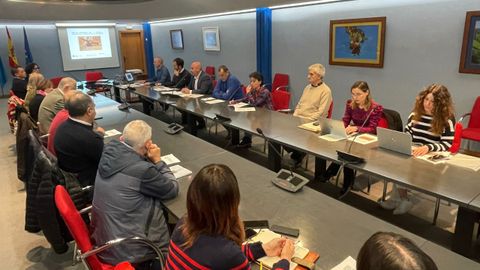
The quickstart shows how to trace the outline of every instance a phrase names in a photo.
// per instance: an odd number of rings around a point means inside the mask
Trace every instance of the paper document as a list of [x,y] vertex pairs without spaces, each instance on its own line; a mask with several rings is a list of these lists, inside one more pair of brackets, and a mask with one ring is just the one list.
[[105,131],[104,139],[105,138],[110,137],[118,135],[121,135],[122,133],[115,129],[113,129]]
[[198,98],[203,96],[203,94],[183,94],[182,98],[183,97],[192,98]]
[[316,121],[314,122],[307,123],[297,126],[300,128],[310,131],[318,133],[321,131],[320,125],[314,125],[314,123],[318,123]]
[[175,177],[178,179],[192,174],[192,171],[189,170],[179,165],[175,165],[171,167],[170,168]]
[[450,152],[431,152],[427,154],[415,158],[426,161],[433,164],[438,164],[445,163],[451,156],[450,157]]
[[457,166],[474,170],[475,171],[479,171],[480,169],[480,158],[463,154],[459,153],[456,154],[451,156],[450,156],[449,160],[446,161],[446,164]]
[[255,107],[235,107],[235,112],[245,112],[256,111]]
[[361,134],[356,137],[354,136],[348,138],[349,141],[353,141],[355,137],[355,142],[358,143],[365,145],[372,143],[379,141],[378,140],[377,136],[371,134],[365,133],[366,134]]
[[206,101],[207,104],[212,104],[210,105],[215,104],[221,103],[226,101],[225,100],[215,99],[211,100]]
[[203,98],[200,100],[204,101],[208,101],[215,100],[215,98],[211,97],[206,97],[208,98]]
[[180,160],[172,154],[167,154],[169,155],[162,156],[161,159],[166,165],[170,165],[178,163],[180,163]]
[[340,141],[346,139],[345,137],[338,136],[331,134],[327,134],[319,136],[320,139],[323,139],[331,142],[335,142]]
[[[251,238],[248,242],[251,243],[261,241],[262,243],[266,243],[276,238],[280,238],[281,235],[267,229],[261,229],[258,234]],[[275,263],[279,261],[281,257],[263,257],[257,260],[260,262],[262,262],[262,264],[271,269]],[[300,243],[295,243],[295,250],[294,257],[305,258],[309,252],[308,249],[301,246]],[[294,270],[296,267],[298,265],[292,262],[290,265],[290,270]]]
[[162,86],[154,86],[153,89],[155,91],[162,92],[169,91],[173,91],[173,89],[168,87]]
[[231,106],[235,108],[240,108],[246,106],[250,105],[249,104],[244,102],[238,102],[240,103],[230,104],[228,105]]
[[330,270],[356,270],[356,260],[349,256],[342,262]]

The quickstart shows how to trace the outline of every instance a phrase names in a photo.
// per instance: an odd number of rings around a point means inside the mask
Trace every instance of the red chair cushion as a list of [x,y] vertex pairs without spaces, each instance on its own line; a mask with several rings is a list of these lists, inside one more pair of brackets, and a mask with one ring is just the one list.
[[463,131],[463,125],[459,122],[458,121],[455,125],[454,136],[453,142],[451,147],[450,148],[450,152],[453,153],[457,153],[460,148],[461,144],[461,139]]
[[461,136],[462,138],[476,141],[480,141],[480,128],[467,128],[462,130],[462,134]]
[[57,88],[60,82],[63,78],[64,77],[53,77],[55,78],[51,78],[50,81],[52,82],[52,86],[53,88]]
[[[288,86],[289,84],[289,75],[285,74],[277,73],[274,76],[274,78],[272,84],[272,91],[276,91],[278,87]],[[281,90],[287,90],[285,89],[278,89]]]
[[95,82],[104,78],[103,74],[104,73],[95,71],[96,72],[86,72],[85,75],[85,80],[88,82]]
[[468,125],[468,128],[480,128],[480,96],[478,97],[477,97],[473,107],[471,113]]
[[[70,196],[64,187],[58,184],[55,189],[55,203],[57,208],[65,223],[76,243],[81,252],[83,253],[92,249],[92,244],[90,240],[90,234],[88,228],[74,204]],[[92,255],[85,259],[90,268],[94,270],[112,270],[113,266],[107,264],[101,263],[96,255]]]
[[329,108],[327,118],[331,118],[332,117],[333,109],[333,103],[334,105],[333,101],[332,101]]
[[206,73],[213,77],[215,76],[215,67],[211,66],[207,66],[205,70]]
[[115,270],[135,270],[135,268],[128,262],[123,262],[121,263],[116,265],[114,269]]
[[280,90],[276,90],[272,91],[272,100],[273,106],[275,111],[289,109],[290,99],[291,99],[291,95],[289,92]]

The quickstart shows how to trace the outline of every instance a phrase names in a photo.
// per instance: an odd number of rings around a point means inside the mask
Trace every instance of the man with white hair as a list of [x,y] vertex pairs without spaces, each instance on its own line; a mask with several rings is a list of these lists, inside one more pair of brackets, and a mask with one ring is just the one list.
[[[134,120],[126,125],[120,140],[113,140],[104,147],[104,151],[99,164],[95,183],[92,214],[93,239],[99,244],[114,239],[135,236],[147,238],[152,241],[160,248],[168,248],[169,234],[166,219],[163,213],[161,201],[171,199],[178,195],[179,187],[175,177],[167,165],[162,161],[160,148],[151,141],[152,129],[146,122],[139,120]],[[146,260],[148,265],[154,257],[153,251],[144,244],[130,243],[121,244],[100,253],[99,256],[102,261],[114,265],[124,261],[129,261],[144,266]]]
[[[309,83],[304,89],[303,93],[296,107],[293,115],[311,121],[315,121],[322,117],[327,117],[329,109],[333,100],[330,88],[324,83],[323,79],[325,75],[325,69],[323,65],[317,63],[309,66],[307,76]],[[305,156],[305,153],[290,149],[286,149],[291,151],[291,158],[295,161],[295,165],[298,166],[302,161]]]
[[167,84],[171,82],[170,74],[168,68],[164,65],[164,61],[161,57],[157,56],[155,56],[153,64],[154,64],[155,72],[154,77],[149,80],[157,84],[161,84],[163,85]]
[[76,82],[73,78],[65,77],[59,83],[58,88],[55,89],[46,96],[45,97],[40,105],[38,116],[39,128],[41,134],[47,134],[49,130],[52,121],[55,116],[58,112],[64,108],[65,101],[64,97],[69,91],[76,90]]

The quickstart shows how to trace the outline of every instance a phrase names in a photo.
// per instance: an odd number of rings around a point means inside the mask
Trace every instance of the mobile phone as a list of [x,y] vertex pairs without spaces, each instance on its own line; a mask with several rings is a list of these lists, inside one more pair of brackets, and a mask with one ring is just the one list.
[[245,238],[248,239],[256,235],[257,235],[257,233],[254,229],[248,228],[246,229],[245,230]]
[[244,227],[247,228],[269,228],[269,225],[268,220],[252,220],[250,221],[244,221]]
[[298,237],[300,232],[299,229],[297,229],[281,226],[276,225],[272,225],[270,228],[270,230],[283,235],[286,235],[294,237]]

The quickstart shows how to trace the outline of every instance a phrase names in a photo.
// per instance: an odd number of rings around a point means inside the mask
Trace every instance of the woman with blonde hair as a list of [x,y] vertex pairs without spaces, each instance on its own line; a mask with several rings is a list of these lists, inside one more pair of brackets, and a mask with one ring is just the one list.
[[45,96],[53,90],[53,85],[51,81],[47,79],[43,79],[45,80],[40,81],[37,85],[36,93],[29,103],[28,108],[30,115],[35,121],[38,121],[38,114],[40,107],[41,104]]
[[[444,85],[438,84],[431,84],[418,94],[415,103],[414,108],[408,119],[405,131],[411,135],[414,146],[412,150],[412,155],[416,157],[424,155],[430,152],[449,151],[454,138],[454,128],[455,122],[453,104],[451,96],[448,90]],[[412,202],[408,198],[407,189],[397,188],[395,184],[390,199],[379,203],[383,208],[389,210],[395,209],[393,214],[398,215],[407,213],[413,206]]]
[[27,87],[27,92],[25,98],[25,105],[28,109],[30,103],[34,97],[37,93],[37,90],[41,84],[45,79],[43,75],[39,73],[31,73],[29,77]]

